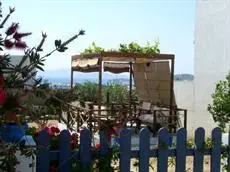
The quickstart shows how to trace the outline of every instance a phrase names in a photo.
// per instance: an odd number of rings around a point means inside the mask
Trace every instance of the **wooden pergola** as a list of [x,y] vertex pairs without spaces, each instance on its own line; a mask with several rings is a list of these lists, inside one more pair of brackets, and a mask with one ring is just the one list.
[[102,52],[100,53],[94,53],[90,54],[76,55],[72,56],[71,73],[71,89],[73,86],[73,76],[75,71],[82,72],[98,72],[99,74],[98,99],[98,114],[100,117],[101,113],[102,99],[102,75],[103,71],[105,71],[118,74],[118,73],[129,72],[129,77],[130,75],[129,82],[129,111],[131,114],[132,92],[132,88],[133,64],[138,63],[151,63],[155,61],[170,61],[171,70],[170,85],[170,96],[169,94],[170,100],[169,99],[170,105],[170,117],[172,114],[173,109],[174,111],[174,55],[172,54],[159,54],[151,55],[136,53],[111,52]]

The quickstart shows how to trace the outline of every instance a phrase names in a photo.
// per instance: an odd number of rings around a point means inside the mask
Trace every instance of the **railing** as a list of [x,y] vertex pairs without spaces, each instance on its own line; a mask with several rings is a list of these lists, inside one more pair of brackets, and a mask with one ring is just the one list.
[[[101,114],[99,117],[98,114],[99,110],[93,108],[94,103],[88,103],[86,108],[83,108],[87,110],[87,113],[83,114],[82,116],[86,117],[88,119],[87,121],[90,131],[96,131],[98,128],[99,123],[103,123],[103,121],[109,121],[114,124],[121,123],[125,122],[124,121],[124,119],[128,122],[134,122],[132,121],[135,117],[136,111],[137,110],[136,106],[136,102],[131,105],[131,109],[132,113],[130,115],[129,109],[130,105],[126,103],[122,104],[111,103],[108,105],[105,104],[106,109],[101,109]],[[77,117],[75,118],[78,125],[79,126],[84,122],[81,117],[80,119],[79,117],[79,113],[83,112],[78,110],[75,116]]]
[[[179,129],[176,134],[176,144],[173,146],[169,146],[169,141],[171,136],[165,128],[160,129],[158,136],[158,143],[156,148],[152,149],[150,147],[150,134],[147,128],[141,130],[139,137],[139,150],[132,150],[131,141],[131,132],[127,129],[122,130],[120,134],[120,142],[119,149],[120,153],[119,158],[119,168],[121,172],[130,172],[130,162],[131,158],[139,158],[139,171],[144,172],[149,172],[149,157],[157,157],[157,164],[155,168],[160,172],[167,172],[168,168],[168,157],[175,157],[176,161],[175,166],[176,172],[186,172],[186,156],[194,156],[193,167],[193,172],[199,172],[203,171],[204,155],[210,156],[210,171],[215,172],[220,172],[221,168],[221,154],[227,154],[228,159],[227,164],[230,171],[230,151],[229,147],[222,147],[221,139],[222,135],[221,130],[218,128],[213,129],[212,134],[212,143],[210,147],[206,147],[205,142],[205,130],[202,128],[198,128],[195,132],[195,147],[191,148],[187,147],[187,137],[186,130],[183,128]],[[81,168],[81,171],[85,171],[83,167],[90,167],[94,159],[100,157],[107,157],[111,150],[103,134],[100,135],[100,143],[101,145],[99,150],[92,149],[92,143],[90,130],[85,130],[81,131],[80,140],[80,147],[78,151],[71,151],[70,146],[70,135],[68,131],[65,130],[61,132],[59,139],[59,150],[55,151],[51,151],[47,148],[50,143],[50,137],[46,131],[42,131],[38,137],[38,144],[37,163],[36,167],[38,172],[49,172],[49,164],[51,160],[59,160],[59,172],[71,172],[71,164],[72,160],[79,160]]]
[[[77,131],[79,131],[79,125],[80,127],[83,123],[87,123],[90,130],[91,131],[96,131],[99,129],[99,125],[105,123],[102,121],[108,121],[108,119],[111,123],[116,124],[124,123],[124,120],[132,126],[137,122],[139,114],[140,115],[141,115],[140,110],[138,107],[136,102],[132,102],[131,107],[131,112],[130,114],[129,107],[130,109],[130,104],[125,103],[121,104],[111,103],[108,105],[105,104],[106,109],[101,109],[101,114],[99,117],[98,114],[99,110],[92,108],[94,104],[89,102],[85,108],[72,106],[71,107],[73,111],[69,112],[66,112],[66,115],[61,115],[63,116],[67,116],[65,120],[62,116],[62,120],[66,123],[68,128],[71,128],[72,124],[76,123],[77,125]],[[178,109],[178,108],[173,111],[172,115],[168,115],[170,114],[170,110],[167,106],[163,106],[161,109],[152,111],[153,119],[151,122],[153,131],[158,131],[155,129],[156,125],[156,121],[160,120],[162,125],[161,126],[169,129],[171,132],[175,132],[177,128],[181,128],[182,127],[186,129],[187,125],[187,110],[183,109]],[[175,130],[170,130],[172,128]],[[180,120],[183,119],[183,122]]]
[[[156,128],[156,122],[159,121],[162,125],[164,127],[170,129],[170,128],[174,128],[174,131],[176,131],[176,129],[180,128],[184,127],[183,128],[187,129],[187,110],[185,109],[177,109],[173,111],[173,115],[169,115],[170,110],[168,109],[160,109],[158,110],[154,110],[153,113],[153,131],[156,131],[155,126]],[[182,118],[183,120],[183,124],[181,124],[182,122]],[[169,114],[167,116],[166,112],[167,113]],[[164,113],[165,111],[166,113]]]

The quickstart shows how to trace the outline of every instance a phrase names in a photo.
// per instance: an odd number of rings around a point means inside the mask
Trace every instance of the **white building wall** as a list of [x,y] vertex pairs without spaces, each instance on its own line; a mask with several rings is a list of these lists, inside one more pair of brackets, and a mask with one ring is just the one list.
[[189,111],[193,111],[194,109],[194,103],[193,98],[194,100],[194,90],[193,92],[194,82],[192,81],[188,81],[184,80],[186,81],[174,81],[174,90],[177,106],[178,104],[179,108],[187,109]]
[[187,109],[187,128],[188,136],[189,138],[194,137],[194,133],[197,128],[200,127],[204,127],[207,132],[206,135],[210,137],[211,131],[215,126],[215,125],[212,119],[211,115],[205,112],[202,112],[195,109],[196,107],[195,96],[195,92],[194,85],[195,87],[194,81],[188,81],[184,80],[186,81],[175,81],[174,84],[174,90],[175,94],[176,102],[179,108]]
[[[10,58],[10,62],[13,66],[14,64],[14,66],[19,64],[23,57],[24,56],[18,55],[11,55]],[[31,85],[31,86],[35,83],[34,80],[31,79],[26,82],[27,85]],[[30,63],[29,57],[24,63],[22,66],[29,65]]]
[[197,0],[196,8],[195,27],[195,64],[194,62],[195,68],[194,93],[194,111],[196,117],[197,115],[197,120],[195,125],[204,127],[209,130],[215,126],[210,114],[208,114],[207,110],[207,106],[211,101],[211,95],[215,89],[215,83],[220,80],[224,79],[226,75],[230,68],[230,0]]
[[[187,127],[188,137],[192,137],[194,136],[194,132],[197,127],[197,120],[199,120],[199,118],[194,112],[195,103],[194,102],[194,81],[188,81],[184,80],[186,81],[175,81],[174,84],[174,90],[175,94],[176,102],[179,108],[187,109]],[[183,118],[180,119],[183,120]]]

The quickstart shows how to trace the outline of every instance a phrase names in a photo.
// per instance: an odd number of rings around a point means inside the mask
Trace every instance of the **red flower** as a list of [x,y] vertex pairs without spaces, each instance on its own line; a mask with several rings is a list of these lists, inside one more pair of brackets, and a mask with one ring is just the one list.
[[21,41],[17,41],[15,44],[15,47],[19,49],[25,49],[27,47],[26,43]]
[[8,49],[12,49],[14,47],[14,43],[13,42],[9,40],[5,40],[4,43],[5,48]]
[[60,132],[59,128],[55,127],[51,127],[51,131],[54,135],[54,132],[56,134],[60,133]]
[[4,104],[5,101],[7,97],[7,94],[4,90],[0,90],[0,104]]
[[55,127],[52,127],[50,128],[52,133],[55,133]]
[[17,98],[16,103],[17,108],[19,105],[20,107],[20,104]]
[[56,126],[56,131],[54,132],[59,133],[60,133],[59,127],[58,129]]
[[24,108],[23,107],[22,112],[27,113],[28,112],[28,108]]
[[29,33],[20,33],[16,32],[13,37],[15,40],[20,41],[21,38],[24,37],[28,36],[32,34],[31,32]]
[[78,135],[75,133],[74,132],[71,136],[71,141],[72,147],[73,149],[77,147],[78,145]]
[[109,133],[109,135],[115,135],[116,133],[115,129],[114,128],[110,128]]
[[100,144],[96,144],[95,147],[96,149],[100,149],[101,147],[101,145]]
[[71,140],[78,140],[78,135],[75,133],[74,132],[71,136]]
[[57,172],[57,167],[54,165],[50,165],[49,170],[51,172]]
[[7,36],[11,35],[17,31],[19,25],[14,23],[6,30],[8,31],[5,32]]
[[73,140],[71,141],[74,146],[78,145],[78,140]]

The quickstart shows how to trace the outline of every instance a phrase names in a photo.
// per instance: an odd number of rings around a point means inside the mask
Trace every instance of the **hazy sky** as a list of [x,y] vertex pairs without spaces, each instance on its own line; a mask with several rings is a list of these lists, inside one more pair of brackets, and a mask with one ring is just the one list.
[[[81,29],[86,30],[86,35],[80,38],[69,45],[69,49],[64,53],[56,53],[47,59],[45,69],[55,69],[70,68],[70,63],[71,55],[77,54],[89,46],[94,40],[100,46],[107,48],[117,48],[120,43],[129,43],[135,41],[143,45],[147,42],[154,42],[155,39],[159,37],[161,53],[172,53],[176,55],[175,73],[193,73],[194,69],[194,47],[193,43],[194,37],[195,0],[140,0],[136,1],[130,0],[94,0],[90,1],[84,0],[8,0],[3,2],[3,11],[5,15],[8,11],[8,6],[16,6],[16,11],[7,24],[8,26],[13,22],[19,22],[21,31],[30,31],[34,34],[26,41],[31,46],[37,45],[40,41],[41,31],[45,31],[48,35],[48,40],[46,41],[44,49],[46,53],[54,48],[54,39],[60,39],[65,40],[77,33]],[[12,52],[17,55],[20,52]]]

